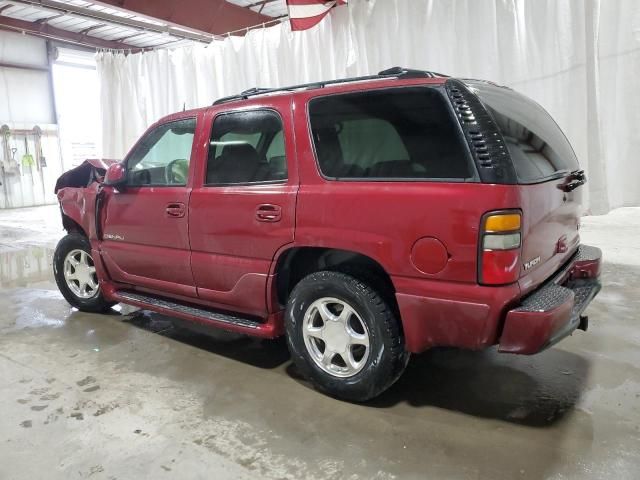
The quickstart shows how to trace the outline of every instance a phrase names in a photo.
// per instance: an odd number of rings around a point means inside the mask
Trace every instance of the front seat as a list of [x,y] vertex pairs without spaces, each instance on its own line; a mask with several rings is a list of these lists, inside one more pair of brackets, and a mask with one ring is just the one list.
[[218,161],[211,162],[213,168],[208,168],[207,175],[207,184],[244,183],[254,181],[259,167],[259,157],[255,148],[249,144],[244,144],[231,144],[224,147]]

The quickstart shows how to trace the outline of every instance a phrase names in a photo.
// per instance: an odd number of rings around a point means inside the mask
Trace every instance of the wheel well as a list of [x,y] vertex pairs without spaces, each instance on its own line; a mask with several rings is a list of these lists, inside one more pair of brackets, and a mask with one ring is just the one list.
[[80,224],[79,224],[66,214],[62,213],[62,220],[63,228],[69,233],[78,233],[88,238],[88,236]]
[[337,249],[312,247],[297,247],[286,251],[280,256],[276,269],[276,278],[277,298],[280,305],[285,305],[293,288],[304,277],[315,272],[324,270],[339,271],[350,275],[368,284],[385,297],[391,307],[397,312],[397,303],[395,297],[395,290],[390,277],[381,265],[372,258],[355,252]]

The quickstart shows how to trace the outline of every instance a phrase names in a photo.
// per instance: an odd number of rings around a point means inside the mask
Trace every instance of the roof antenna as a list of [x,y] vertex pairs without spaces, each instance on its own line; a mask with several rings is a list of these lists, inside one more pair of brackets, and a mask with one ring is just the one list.
[[186,111],[186,102],[183,102],[183,112]]

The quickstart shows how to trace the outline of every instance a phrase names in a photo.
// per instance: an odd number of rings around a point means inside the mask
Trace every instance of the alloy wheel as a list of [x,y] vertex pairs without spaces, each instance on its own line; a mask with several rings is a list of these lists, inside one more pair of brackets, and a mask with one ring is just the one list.
[[99,284],[97,278],[95,266],[92,258],[85,250],[76,249],[69,252],[65,258],[63,269],[64,277],[67,285],[73,294],[80,298],[85,299],[94,297],[99,292]]
[[360,372],[365,365],[370,352],[369,333],[366,325],[353,307],[343,300],[331,297],[324,297],[315,301],[310,305],[305,313],[302,326],[304,342],[308,352],[316,365],[324,371],[334,376],[342,378],[350,377]]

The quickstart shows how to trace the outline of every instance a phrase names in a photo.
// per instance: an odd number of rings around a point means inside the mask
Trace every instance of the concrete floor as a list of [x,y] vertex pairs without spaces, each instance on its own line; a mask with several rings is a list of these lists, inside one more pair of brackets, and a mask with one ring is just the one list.
[[56,206],[0,212],[0,479],[230,478],[235,479],[405,479],[422,478],[491,479],[594,478],[637,479],[640,474],[640,247],[640,209],[619,209],[606,216],[584,218],[583,242],[600,246],[605,252],[604,289],[588,309],[591,321],[589,332],[580,332],[540,355],[528,357],[498,355],[494,350],[476,353],[441,349],[413,357],[404,376],[390,391],[366,406],[335,401],[311,390],[290,365],[283,341],[258,341],[223,333],[206,336],[185,331],[164,316],[127,309],[108,315],[86,314],[71,310],[56,289],[50,269],[52,250],[61,234]]

